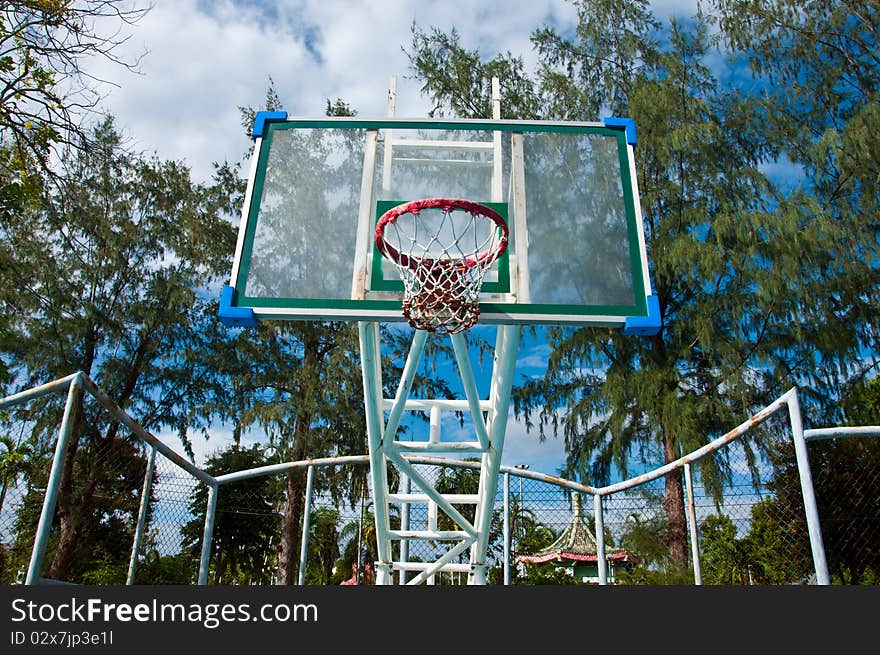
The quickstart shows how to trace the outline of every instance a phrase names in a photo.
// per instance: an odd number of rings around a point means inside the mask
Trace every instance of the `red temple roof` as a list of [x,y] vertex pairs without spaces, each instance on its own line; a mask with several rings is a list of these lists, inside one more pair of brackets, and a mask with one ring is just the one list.
[[[554,543],[542,549],[533,555],[521,555],[516,558],[520,562],[537,564],[554,561],[596,562],[598,558],[597,552],[598,548],[594,537],[582,515],[579,492],[572,491],[572,516],[568,525]],[[625,549],[605,548],[605,559],[609,561],[637,561],[637,559],[629,555]]]

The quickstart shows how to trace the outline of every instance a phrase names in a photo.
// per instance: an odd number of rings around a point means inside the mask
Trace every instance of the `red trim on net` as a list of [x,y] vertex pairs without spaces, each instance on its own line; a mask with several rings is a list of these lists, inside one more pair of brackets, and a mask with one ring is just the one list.
[[408,212],[417,216],[422,209],[441,209],[448,212],[455,209],[459,209],[491,219],[502,231],[501,239],[494,249],[478,254],[476,258],[467,258],[462,263],[468,267],[472,267],[487,260],[493,261],[500,257],[506,250],[509,236],[509,230],[507,224],[499,213],[491,208],[476,202],[463,199],[451,198],[427,198],[412,201],[392,208],[384,213],[378,220],[375,232],[375,239],[379,252],[383,255],[403,266],[415,270],[419,265],[422,259],[402,254],[384,240],[384,227],[393,223],[402,215]]

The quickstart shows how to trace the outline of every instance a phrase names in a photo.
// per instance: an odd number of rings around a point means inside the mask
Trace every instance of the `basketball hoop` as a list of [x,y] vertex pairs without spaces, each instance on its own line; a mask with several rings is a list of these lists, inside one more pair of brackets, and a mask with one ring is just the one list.
[[[430,198],[413,201],[393,208],[379,217],[375,237],[379,252],[397,266],[404,284],[403,313],[412,327],[442,334],[454,334],[468,329],[476,323],[479,313],[479,294],[485,274],[506,250],[509,234],[507,224],[500,214],[489,207],[468,200],[444,198]],[[422,215],[423,210],[439,210],[441,216],[429,219]]]

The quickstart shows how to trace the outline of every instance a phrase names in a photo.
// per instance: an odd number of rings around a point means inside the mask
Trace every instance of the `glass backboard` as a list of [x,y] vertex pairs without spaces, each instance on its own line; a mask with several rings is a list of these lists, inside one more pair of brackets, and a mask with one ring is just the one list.
[[510,235],[507,251],[484,279],[480,300],[480,322],[626,326],[637,335],[657,332],[659,312],[651,295],[644,236],[633,158],[634,125],[630,119],[609,119],[602,123],[473,120],[324,118],[291,120],[282,113],[260,113],[255,124],[253,157],[231,277],[221,300],[221,320],[236,326],[268,319],[302,319],[402,321],[401,300],[403,286],[395,267],[377,251],[374,236],[377,219],[391,207],[413,200],[436,197],[463,198],[492,207],[507,219]]

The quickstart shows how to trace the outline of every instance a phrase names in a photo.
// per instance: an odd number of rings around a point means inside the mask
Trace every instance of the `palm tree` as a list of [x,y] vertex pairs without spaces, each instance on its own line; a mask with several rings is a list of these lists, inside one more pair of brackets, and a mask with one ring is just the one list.
[[6,493],[9,486],[15,486],[19,475],[26,472],[29,468],[34,452],[30,444],[25,441],[16,442],[12,437],[3,434],[0,439],[0,478],[0,517],[4,506]]

